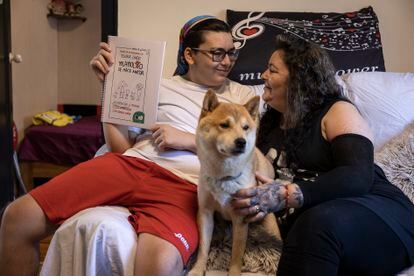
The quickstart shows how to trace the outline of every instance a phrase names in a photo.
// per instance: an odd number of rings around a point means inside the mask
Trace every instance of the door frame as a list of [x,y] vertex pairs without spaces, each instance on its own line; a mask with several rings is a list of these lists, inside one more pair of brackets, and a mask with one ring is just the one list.
[[118,27],[118,0],[102,0],[101,3],[101,41],[107,41],[107,37],[108,35],[112,35],[116,36],[117,35]]
[[13,136],[12,131],[13,123],[12,100],[11,71],[11,67],[9,59],[9,54],[11,51],[11,37],[10,14],[10,0],[0,0],[0,208],[4,207],[6,203],[13,200],[14,196],[13,158]]

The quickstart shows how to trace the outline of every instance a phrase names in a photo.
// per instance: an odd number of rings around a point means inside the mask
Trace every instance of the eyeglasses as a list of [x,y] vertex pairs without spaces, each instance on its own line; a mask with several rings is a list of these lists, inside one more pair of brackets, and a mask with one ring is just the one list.
[[191,48],[192,50],[210,54],[213,62],[222,62],[227,54],[230,60],[230,61],[234,61],[238,58],[239,52],[239,50],[234,48],[227,51],[221,48],[207,50],[198,48]]

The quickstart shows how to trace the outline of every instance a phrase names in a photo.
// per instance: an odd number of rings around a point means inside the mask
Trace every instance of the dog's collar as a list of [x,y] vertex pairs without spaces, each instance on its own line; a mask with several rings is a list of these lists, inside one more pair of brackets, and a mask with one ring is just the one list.
[[226,176],[217,180],[221,181],[230,181],[234,180],[238,178],[242,175],[242,173],[241,171],[238,175],[234,176]]

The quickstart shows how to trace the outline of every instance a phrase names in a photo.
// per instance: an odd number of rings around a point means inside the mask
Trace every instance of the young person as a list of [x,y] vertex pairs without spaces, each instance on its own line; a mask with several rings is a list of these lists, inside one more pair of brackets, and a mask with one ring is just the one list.
[[326,52],[316,45],[290,36],[278,36],[275,50],[270,59],[267,70],[262,75],[265,85],[262,97],[269,107],[261,120],[257,144],[261,150],[274,158],[274,167],[282,181],[258,177],[268,183],[257,188],[240,190],[234,197],[233,206],[239,214],[248,216],[247,221],[258,221],[270,212],[276,212],[281,217],[284,242],[277,275],[393,275],[414,264],[414,206],[403,192],[387,180],[382,170],[373,163],[373,152],[372,135],[368,126],[352,103],[342,96],[340,87],[335,80],[333,67]]
[[[137,137],[131,134],[126,127],[112,124],[104,124],[105,141],[112,152],[83,163],[60,175],[15,201],[7,208],[2,221],[0,236],[0,275],[20,275],[33,274],[38,264],[38,242],[51,233],[64,221],[78,212],[87,208],[102,205],[117,205],[127,207],[131,214],[129,220],[137,233],[138,241],[135,265],[135,275],[181,275],[190,256],[197,247],[198,235],[196,222],[197,202],[197,182],[199,170],[199,163],[196,155],[194,136],[205,92],[209,89],[215,90],[221,101],[244,103],[255,94],[248,88],[231,81],[227,77],[239,54],[234,47],[229,25],[211,16],[199,16],[186,23],[180,32],[180,46],[176,76],[162,81],[160,89],[157,123],[151,130]],[[102,43],[100,52],[92,59],[91,64],[97,75],[102,80],[113,60],[111,50],[107,44]]]

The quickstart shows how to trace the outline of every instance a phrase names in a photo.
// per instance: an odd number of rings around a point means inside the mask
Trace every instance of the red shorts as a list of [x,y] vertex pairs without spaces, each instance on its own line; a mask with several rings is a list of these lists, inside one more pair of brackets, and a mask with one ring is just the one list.
[[51,222],[59,224],[76,213],[87,208],[103,205],[117,205],[127,207],[131,213],[129,220],[137,233],[150,233],[170,242],[180,251],[185,265],[198,244],[198,233],[196,221],[197,207],[197,186],[184,180],[165,169],[152,162],[137,158],[109,153],[80,164],[31,191],[30,195],[35,199]]

